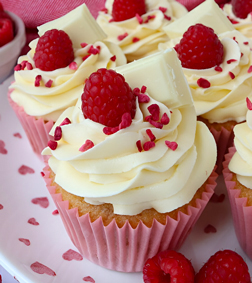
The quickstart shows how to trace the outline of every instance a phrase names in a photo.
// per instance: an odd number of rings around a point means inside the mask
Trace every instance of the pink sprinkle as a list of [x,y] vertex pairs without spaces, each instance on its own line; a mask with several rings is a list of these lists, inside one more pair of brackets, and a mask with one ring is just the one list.
[[229,59],[231,60],[227,60],[227,64],[231,64],[232,62],[236,62],[238,60],[234,59]]
[[137,95],[138,99],[138,102],[141,103],[148,103],[150,101],[150,97],[148,95],[144,94],[139,94]]
[[128,36],[128,33],[127,32],[123,34],[118,36],[117,38],[120,42],[121,41]]
[[212,225],[211,224],[207,225],[204,229],[204,232],[207,233],[216,233],[217,231],[215,227]]
[[146,86],[142,86],[141,89],[141,93],[145,93],[147,89],[147,87]]
[[215,71],[220,72],[224,71],[223,70],[220,66],[216,66],[215,69]]
[[89,55],[90,54],[96,55],[100,53],[100,52],[99,48],[94,48],[92,44],[90,48],[88,51]]
[[135,43],[141,40],[139,39],[141,38],[136,37],[133,37],[132,42]]
[[54,215],[58,215],[59,213],[60,212],[56,209],[51,213]]
[[164,113],[162,116],[161,120],[160,121],[163,125],[167,125],[168,124],[170,120],[167,114],[168,113]]
[[136,143],[136,145],[138,149],[139,152],[141,152],[143,148],[142,149],[141,140],[138,140]]
[[30,241],[27,239],[23,238],[19,238],[18,240],[23,243],[27,246],[30,246]]
[[30,201],[34,204],[37,204],[41,206],[43,208],[47,208],[49,205],[49,201],[47,197],[36,197],[38,198],[34,198]]
[[39,262],[35,262],[31,264],[30,267],[35,273],[42,274],[46,274],[50,276],[56,276],[56,274],[53,270],[48,267],[44,265]]
[[55,141],[49,140],[48,143],[48,145],[51,150],[55,150],[57,147],[58,143]]
[[35,79],[34,87],[35,85],[35,87],[39,87],[40,85],[40,81],[42,80],[42,76],[41,75],[37,75]]
[[247,97],[246,98],[246,102],[248,110],[252,110],[252,104],[251,100]]
[[152,116],[152,120],[157,121],[159,120],[160,110],[159,106],[156,104],[152,104],[147,108]]
[[119,126],[115,127],[104,127],[103,129],[103,133],[107,135],[110,135],[115,133],[119,130]]
[[235,75],[231,72],[229,72],[229,75],[231,79],[234,79],[235,77]]
[[87,54],[89,55],[85,55],[82,59],[84,61],[89,57],[90,57],[91,54]]
[[250,73],[252,72],[252,65],[251,65],[248,70],[247,72]]
[[141,24],[143,23],[143,20],[139,14],[137,14],[135,15],[140,25]]
[[69,250],[65,252],[62,256],[64,260],[70,261],[74,260],[78,261],[82,261],[83,259],[82,255],[75,251],[71,249],[69,249]]
[[45,86],[49,88],[52,86],[53,80],[49,79],[46,83]]
[[149,115],[145,117],[145,121],[149,122],[152,118],[152,117],[153,116]]
[[31,174],[35,173],[34,169],[32,169],[32,168],[25,165],[23,165],[19,167],[18,172],[22,175]]
[[62,137],[62,130],[60,126],[57,126],[55,129],[54,135],[54,139],[55,141],[59,141]]
[[21,65],[22,64],[18,64],[14,67],[14,71],[18,71],[22,70]]
[[171,17],[164,14],[165,20],[166,18],[169,22],[171,19]]
[[160,6],[159,9],[162,13],[165,13],[167,10],[167,8],[163,7]]
[[36,226],[40,225],[39,224],[36,220],[35,218],[30,218],[30,220],[29,218],[27,222],[32,225]]
[[126,112],[128,113],[124,113],[122,116],[122,121],[119,125],[119,130],[129,127],[132,123],[132,119],[130,113]]
[[80,44],[82,48],[84,48],[89,44],[85,43],[82,43]]
[[245,45],[248,45],[250,43],[247,41],[242,43]]
[[114,62],[116,61],[116,55],[115,55],[111,57],[110,60]]
[[108,22],[110,23],[114,21],[114,19],[112,17]]
[[103,12],[107,14],[108,13],[108,9],[107,8],[103,8],[102,10],[101,8],[101,12]]
[[71,124],[71,122],[69,118],[65,118],[61,124],[59,125],[61,126]]
[[21,62],[21,69],[24,70],[28,61],[26,60],[25,60]]
[[140,89],[138,88],[134,88],[133,91],[135,95],[138,95],[140,93]]
[[5,142],[1,140],[0,141],[0,153],[3,154],[7,154],[8,152],[6,148],[5,147]]
[[27,62],[26,65],[27,70],[32,70],[33,68],[32,64],[29,62]]
[[165,143],[167,146],[169,148],[174,151],[177,149],[178,145],[176,142],[165,141]]
[[151,119],[149,119],[148,122],[155,127],[161,129],[163,128],[163,124],[159,122],[155,121]]
[[143,144],[143,149],[146,151],[150,150],[151,148],[155,147],[155,142],[151,141],[148,141]]
[[197,83],[199,87],[205,88],[209,88],[211,85],[209,81],[203,78],[201,78],[197,80]]
[[45,173],[41,171],[40,173],[43,178],[45,175]]
[[93,146],[94,148],[94,143],[90,140],[86,140],[84,144],[79,148],[79,151],[84,152],[92,148]]
[[88,282],[95,283],[95,281],[92,277],[88,276],[87,276],[83,278],[83,281]]
[[155,141],[156,137],[155,136],[150,129],[147,129],[146,132],[149,137],[151,141]]
[[78,66],[76,62],[74,61],[69,64],[69,68],[72,70],[77,70],[78,68]]

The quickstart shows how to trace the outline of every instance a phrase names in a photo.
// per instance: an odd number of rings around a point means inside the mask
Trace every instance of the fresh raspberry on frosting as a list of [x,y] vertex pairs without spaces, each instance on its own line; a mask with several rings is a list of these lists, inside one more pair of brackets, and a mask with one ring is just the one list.
[[221,42],[217,36],[212,28],[205,26],[201,24],[197,24],[190,27],[184,34],[182,38],[179,43],[174,47],[177,52],[183,67],[193,69],[205,69],[213,67],[222,63],[224,51],[223,46]]
[[35,66],[40,69],[44,71],[51,71],[68,66],[74,59],[74,53],[71,40],[67,34],[62,30],[53,29],[45,32],[45,34],[39,38],[38,43],[35,50],[34,58]]
[[122,115],[128,112],[133,120],[136,110],[136,97],[132,90],[127,83],[122,75],[118,73],[113,70],[107,70],[106,68],[102,68],[97,71],[91,74],[87,80],[84,87],[84,91],[81,97],[82,101],[82,110],[85,117],[109,127],[117,127],[122,121]]
[[112,14],[113,20],[117,22],[120,21],[122,21],[135,17],[137,13],[139,17],[140,16],[146,13],[145,0],[137,0],[139,1],[131,0],[114,0],[112,8]]
[[231,250],[223,250],[219,251],[209,258],[209,259],[203,266],[195,277],[195,283],[208,283],[212,282],[219,283],[225,282],[232,283],[251,283],[250,275],[248,270],[248,266],[240,255],[235,252]]
[[194,275],[195,273],[192,265],[190,261],[182,254],[172,250],[167,250],[157,254],[156,256],[147,260],[143,268],[143,279],[145,283],[162,283],[171,282],[190,283],[194,283]]
[[247,18],[248,14],[252,12],[252,0],[245,0],[247,1],[241,0],[231,0],[232,10],[236,17],[244,19]]

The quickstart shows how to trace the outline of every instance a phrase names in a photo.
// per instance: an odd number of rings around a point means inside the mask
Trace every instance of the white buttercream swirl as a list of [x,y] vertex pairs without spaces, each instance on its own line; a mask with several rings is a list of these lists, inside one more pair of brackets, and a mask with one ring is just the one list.
[[232,10],[232,5],[228,3],[224,5],[223,10],[224,13],[231,21],[236,30],[237,30],[243,34],[245,36],[251,39],[252,39],[252,18],[251,14],[247,14],[249,15],[244,19],[239,18],[235,16]]
[[[221,123],[232,120],[238,122],[244,121],[245,119],[247,109],[245,101],[246,96],[252,98],[252,72],[247,72],[252,64],[252,54],[250,48],[252,48],[252,42],[238,31],[234,30],[220,34],[219,37],[224,47],[224,56],[223,63],[219,65],[223,70],[220,72],[216,71],[214,67],[207,69],[203,69],[199,70],[183,68],[183,71],[188,82],[191,90],[197,115],[201,116],[206,119],[211,123],[216,122]],[[176,45],[180,39],[170,40],[168,44],[159,46],[160,50]],[[201,78],[206,79],[211,85],[207,88],[200,87],[197,82]],[[231,77],[232,73],[235,77],[233,80]]]
[[[97,18],[97,22],[102,28],[107,35],[107,40],[112,42],[120,46],[129,61],[132,61],[152,54],[158,51],[158,44],[167,41],[168,37],[162,28],[176,19],[181,17],[187,13],[186,8],[175,0],[146,0],[146,8],[147,12],[141,16],[143,20],[142,24],[139,23],[136,17],[120,22],[110,21],[111,19],[113,0],[106,0],[105,6],[109,13],[100,12]],[[118,36],[124,35],[125,33],[129,34],[122,40],[118,40]],[[164,14],[158,7],[162,7],[167,9]],[[145,22],[149,16],[156,16],[147,22]],[[138,38],[139,41],[133,43],[133,38]]]
[[252,111],[248,109],[246,117],[246,122],[239,124],[234,127],[234,144],[236,151],[231,160],[229,164],[229,169],[237,175],[237,180],[246,187],[252,189]]
[[[94,48],[100,47],[100,54],[91,54],[87,59],[83,61],[83,57],[89,54],[88,52],[92,44],[89,44],[83,48],[75,49],[74,52],[75,61],[78,69],[72,69],[68,66],[64,68],[60,68],[53,71],[43,71],[35,67],[35,64],[33,59],[38,39],[36,39],[30,43],[31,49],[27,55],[21,56],[18,60],[19,65],[23,61],[28,61],[34,68],[31,70],[26,69],[14,72],[15,82],[9,87],[13,90],[11,94],[12,100],[22,107],[27,114],[39,118],[41,117],[45,120],[51,120],[56,121],[60,114],[68,107],[75,105],[83,90],[85,79],[89,77],[90,74],[100,68],[113,68],[121,65],[126,64],[126,59],[119,47],[112,43],[99,41],[93,44]],[[37,75],[42,75],[42,80],[39,87],[35,87],[34,82]],[[45,84],[51,79],[53,82],[51,87],[46,87]],[[114,61],[110,59],[115,55],[117,59]]]
[[[115,214],[135,215],[146,209],[153,208],[162,213],[171,211],[189,202],[193,197],[196,191],[205,181],[212,172],[216,159],[216,147],[214,139],[204,124],[196,121],[196,114],[193,106],[170,109],[163,104],[151,99],[149,103],[137,104],[136,114],[130,126],[111,135],[104,135],[103,130],[103,125],[84,118],[80,108],[80,101],[73,107],[68,108],[60,117],[51,131],[52,136],[56,127],[67,117],[71,120],[71,124],[62,126],[62,136],[55,151],[48,147],[43,151],[43,155],[51,155],[49,165],[55,174],[55,182],[72,194],[84,197],[86,202],[93,204],[112,203]],[[152,104],[157,104],[160,108],[160,118],[166,112],[171,121],[161,129],[156,128],[144,119],[150,114],[147,107]],[[145,131],[150,128],[156,138],[154,147],[147,151],[139,152],[136,143],[139,139],[142,144],[150,139]],[[94,147],[84,152],[80,152],[79,149],[87,139],[94,143]],[[178,148],[174,151],[165,145],[165,140],[178,143]]]

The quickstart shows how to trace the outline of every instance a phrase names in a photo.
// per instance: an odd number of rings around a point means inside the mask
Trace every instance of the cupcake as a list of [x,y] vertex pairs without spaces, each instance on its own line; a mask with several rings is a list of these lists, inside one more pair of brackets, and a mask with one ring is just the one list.
[[224,13],[229,19],[236,29],[242,33],[242,34],[251,39],[252,39],[252,22],[251,17],[252,7],[251,3],[243,3],[242,5],[238,2],[242,2],[240,1],[231,1],[231,2],[224,5],[222,9]]
[[[252,71],[251,67],[252,63],[252,55],[251,51],[252,45],[251,41],[234,28],[213,0],[208,0],[190,12],[184,17],[184,26],[190,26],[186,32],[180,37],[174,38],[168,45],[173,45],[181,62],[185,76],[190,86],[198,119],[205,122],[213,134],[216,140],[218,149],[218,169],[221,173],[221,166],[226,149],[232,144],[233,136],[233,127],[238,123],[245,121],[246,113],[246,105],[245,98],[248,97],[252,98]],[[178,20],[178,26],[175,21],[173,24],[174,30],[173,35],[178,35],[179,30],[183,23]],[[195,14],[200,15],[200,24],[195,24],[199,19],[194,17]],[[168,35],[173,28],[169,26]]]
[[[168,249],[177,249],[181,246],[208,202],[213,193],[217,174],[213,172],[216,160],[216,145],[212,135],[204,123],[196,121],[196,115],[190,92],[174,50],[169,49],[164,52],[158,53],[117,68],[113,70],[100,69],[89,77],[85,85],[83,94],[74,107],[70,107],[62,114],[53,127],[51,133],[55,138],[42,153],[50,157],[44,171],[44,178],[48,189],[59,211],[67,231],[74,244],[85,258],[108,269],[127,272],[141,271],[146,260],[162,250]],[[118,88],[122,91],[118,96]],[[91,101],[96,101],[94,106]]]
[[252,213],[252,150],[251,146],[252,140],[252,102],[247,98],[248,108],[246,118],[246,122],[239,124],[234,127],[234,146],[230,148],[228,154],[226,154],[225,158],[223,174],[229,197],[235,230],[239,243],[246,254],[252,259],[252,245],[251,243],[252,233],[251,225]]
[[[150,55],[158,51],[158,43],[165,42],[169,39],[162,29],[164,26],[168,25],[176,19],[184,16],[187,12],[186,8],[175,0],[162,0],[156,1],[146,0],[137,1],[127,1],[124,5],[122,1],[107,0],[105,3],[105,8],[99,14],[97,18],[98,23],[107,35],[107,40],[117,44],[123,51],[127,58],[128,62]],[[131,2],[132,6],[128,12],[128,6]]]
[[[46,147],[50,138],[49,132],[55,122],[63,111],[67,108],[76,104],[78,97],[81,95],[86,78],[93,72],[101,67],[108,68],[112,68],[121,65],[126,64],[126,58],[118,46],[112,43],[104,41],[105,35],[94,19],[91,15],[85,4],[83,4],[63,17],[38,27],[40,37],[34,40],[30,44],[30,50],[28,54],[20,57],[14,73],[14,82],[11,84],[9,94],[9,101],[20,121],[25,131],[35,153],[41,156],[41,151]],[[51,47],[50,52],[47,48],[48,43]]]

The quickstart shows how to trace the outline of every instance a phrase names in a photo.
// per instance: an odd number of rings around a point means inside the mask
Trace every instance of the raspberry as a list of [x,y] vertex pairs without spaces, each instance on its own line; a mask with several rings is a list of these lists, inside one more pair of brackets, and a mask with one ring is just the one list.
[[139,1],[131,0],[114,0],[112,8],[112,16],[114,21],[119,22],[117,21],[122,21],[135,17],[137,13],[140,16],[146,13],[145,2],[145,0],[137,0]]
[[231,0],[232,10],[236,17],[244,19],[247,17],[250,12],[252,12],[252,0],[245,0],[247,1],[241,0]]
[[231,250],[222,250],[224,251],[219,251],[209,258],[209,259],[203,266],[200,270],[195,277],[195,283],[226,283],[224,282],[233,283],[251,283],[250,275],[248,269],[248,267],[241,256],[235,252]]
[[11,41],[14,37],[12,21],[6,18],[0,18],[0,47],[6,44]]
[[154,257],[147,260],[143,268],[143,279],[145,283],[164,283],[168,282],[189,283],[194,283],[194,275],[195,273],[192,265],[190,261],[182,254],[172,250],[167,250],[162,252],[161,252],[154,256]]
[[41,36],[36,47],[34,57],[35,66],[40,69],[44,71],[51,71],[68,66],[74,59],[74,53],[71,40],[67,34],[61,30],[53,29],[45,32],[45,35]]
[[177,52],[183,67],[193,69],[204,69],[213,67],[222,63],[224,50],[222,44],[214,32],[214,30],[201,24],[197,24],[190,27],[183,35],[183,37],[180,42],[174,47]]
[[136,97],[135,95],[124,78],[121,74],[117,73],[113,70],[108,70],[105,68],[101,68],[95,72],[90,75],[86,82],[84,87],[84,91],[81,98],[82,100],[82,110],[85,117],[109,127],[117,127],[121,122],[123,113],[130,113],[132,119],[134,118],[136,110]]

